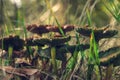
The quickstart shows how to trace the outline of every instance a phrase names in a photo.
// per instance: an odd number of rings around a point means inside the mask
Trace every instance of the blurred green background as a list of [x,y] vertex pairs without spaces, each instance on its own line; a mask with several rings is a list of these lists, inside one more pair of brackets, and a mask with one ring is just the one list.
[[[48,0],[50,3],[51,8],[55,16],[61,25],[66,24],[74,24],[79,26],[83,26],[83,25],[87,24],[87,20],[86,11],[89,10],[90,12],[91,18],[93,25],[94,25],[98,27],[104,26],[109,24],[112,17],[109,13],[105,13],[108,11],[106,11],[102,0]],[[10,23],[13,25],[15,25],[17,27],[21,25],[23,17],[24,19],[24,23],[27,24],[55,24],[55,21],[51,12],[50,11],[50,10],[47,6],[49,5],[46,2],[46,0],[0,0],[0,25]],[[109,3],[109,0],[107,0],[106,3]]]

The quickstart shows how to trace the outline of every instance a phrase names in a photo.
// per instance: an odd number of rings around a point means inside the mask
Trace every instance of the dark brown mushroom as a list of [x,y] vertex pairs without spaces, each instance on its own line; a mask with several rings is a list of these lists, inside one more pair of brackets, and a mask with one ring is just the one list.
[[71,38],[70,36],[66,36],[64,37],[55,37],[50,39],[51,43],[49,44],[52,46],[57,46],[62,45],[69,41]]
[[37,35],[42,35],[42,34],[50,32],[49,31],[49,27],[52,27],[52,25],[40,25],[38,26],[35,24],[31,25],[28,25],[26,29],[31,32],[34,33],[39,34]]
[[[38,26],[35,24],[31,25],[29,25],[27,26],[27,30],[33,33],[35,33],[39,35],[41,35],[45,33],[52,32],[56,32],[60,33],[60,29],[58,26],[50,25],[40,25]],[[74,27],[73,25],[65,25],[60,28],[63,30],[64,34],[65,33],[69,31],[71,31],[75,28]]]
[[[45,58],[52,58],[50,57],[51,56],[51,53],[50,53],[52,48],[54,47],[56,49],[59,46],[60,47],[60,46],[63,46],[65,44],[65,42],[68,42],[72,38],[70,36],[66,36],[66,37],[54,37],[54,38],[38,38],[38,39],[33,39],[33,38],[31,38],[26,40],[26,43],[28,46],[36,46],[37,45],[37,46],[41,46],[41,47],[45,45],[48,45],[50,47],[46,49],[41,49],[41,48],[39,49],[39,54],[41,57],[45,57]],[[59,56],[60,54],[57,55],[56,56],[57,59],[60,59],[65,61],[66,60],[66,54],[61,54],[61,56]],[[60,58],[60,57],[62,57]],[[62,58],[62,59],[61,58]]]
[[42,46],[46,45],[50,43],[50,40],[47,38],[35,38],[37,39],[31,38],[27,38],[26,41],[26,45],[31,46]]
[[112,64],[114,65],[112,66],[119,66],[120,64],[119,59],[120,61],[120,46],[116,46],[118,47],[114,47],[109,49],[105,51],[102,51],[99,53],[100,55],[99,54],[100,58],[100,65],[103,66],[108,66]]
[[26,45],[31,46],[37,46],[35,45],[40,46],[48,45],[51,46],[58,46],[63,44],[71,39],[71,37],[69,36],[65,36],[67,37],[61,37],[47,38],[35,38],[37,39],[32,38],[28,38],[26,41]]
[[1,49],[4,48],[2,49],[8,51],[9,46],[13,47],[13,50],[22,50],[24,46],[24,40],[19,38],[19,36],[15,35],[16,36],[10,35],[9,37],[5,37],[0,39],[0,47]]
[[85,36],[90,37],[92,30],[94,31],[95,39],[97,42],[101,39],[104,38],[108,38],[112,37],[118,33],[118,31],[116,30],[106,30],[106,26],[105,28],[94,29],[90,28],[86,27],[88,28],[78,28],[76,31],[82,35]]

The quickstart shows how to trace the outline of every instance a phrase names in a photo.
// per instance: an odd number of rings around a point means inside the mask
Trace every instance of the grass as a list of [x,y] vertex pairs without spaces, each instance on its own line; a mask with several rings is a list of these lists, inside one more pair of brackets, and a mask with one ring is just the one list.
[[[4,23],[2,26],[2,50],[4,46],[3,44],[3,40],[4,36],[12,34],[16,34],[20,36],[21,36],[21,38],[25,38],[25,40],[31,36],[32,35],[29,35],[27,30],[26,29],[26,24],[29,23],[29,19],[30,17],[26,15],[27,13],[27,9],[25,13],[24,10],[25,12],[26,7],[31,5],[32,7],[33,8],[29,10],[31,10],[37,6],[38,12],[34,13],[33,15],[37,13],[40,13],[40,15],[38,14],[36,15],[41,16],[36,19],[35,18],[36,22],[39,22],[39,24],[50,24],[57,25],[59,29],[61,34],[65,37],[66,36],[64,32],[61,27],[61,25],[65,24],[69,24],[68,23],[73,25],[82,26],[86,24],[86,23],[91,27],[95,26],[95,24],[98,24],[93,20],[93,16],[92,13],[96,15],[97,15],[97,10],[95,14],[95,9],[93,8],[96,8],[97,4],[101,3],[103,4],[102,7],[104,7],[105,11],[109,18],[112,18],[108,15],[111,14],[113,18],[115,18],[119,25],[120,19],[119,2],[111,1],[108,3],[106,3],[110,1],[103,1],[103,2],[98,0],[91,2],[89,1],[91,0],[85,1],[81,1],[81,6],[79,5],[74,5],[74,3],[70,3],[70,1],[68,0],[67,2],[69,3],[65,3],[67,5],[63,5],[64,3],[66,1],[60,0],[57,1],[53,0],[52,1],[46,0],[44,2],[44,4],[40,4],[43,1],[39,1],[39,4],[36,4],[37,3],[37,0],[36,1],[36,2],[33,2],[28,5],[25,2],[21,9],[17,9],[17,19],[15,24],[11,23],[13,22],[11,18],[9,16],[9,12],[6,5],[8,4],[4,2],[2,3],[4,3],[1,9],[4,9],[3,14],[5,15],[4,19]],[[97,80],[101,80],[105,77],[106,80],[107,80],[107,78],[111,79],[112,78],[108,78],[113,74],[108,74],[114,67],[110,65],[111,66],[107,68],[106,77],[101,74],[104,73],[105,75],[105,71],[101,72],[99,53],[99,45],[95,40],[94,31],[92,30],[89,43],[90,45],[89,51],[82,51],[80,50],[78,51],[80,45],[84,43],[84,41],[82,41],[82,38],[84,38],[78,35],[80,34],[76,33],[76,27],[75,30],[69,34],[73,33],[72,34],[73,36],[70,35],[74,41],[74,43],[68,42],[64,45],[70,45],[72,44],[77,45],[72,54],[66,47],[67,51],[65,54],[67,54],[66,59],[66,61],[63,61],[57,60],[57,49],[62,46],[57,47],[55,46],[50,46],[50,50],[45,47],[38,46],[42,51],[44,47],[46,49],[45,53],[48,54],[50,53],[51,57],[49,60],[49,58],[45,58],[46,60],[44,64],[40,63],[44,60],[41,59],[45,57],[43,56],[39,56],[39,49],[36,48],[36,46],[30,46],[24,45],[24,50],[25,48],[27,52],[27,56],[25,57],[29,58],[29,63],[30,61],[31,63],[34,57],[35,60],[32,62],[36,63],[39,65],[29,66],[30,70],[33,67],[41,71],[40,76],[42,79],[46,79],[46,80],[50,79],[71,80],[93,80],[93,79]],[[12,46],[9,46],[7,60],[6,58],[7,63],[5,62],[2,64],[9,65],[8,63],[15,59],[12,59],[13,53],[14,50],[13,50]],[[59,11],[58,9],[56,13],[52,9],[53,5],[58,3],[63,6],[63,10],[60,14],[62,15],[56,15],[60,12]],[[45,16],[50,16],[47,19],[42,22],[37,21],[45,12],[44,11],[48,12],[46,11],[48,10],[50,14]],[[19,33],[14,29],[20,27],[23,31],[20,33]],[[66,21],[62,23],[61,22],[63,21],[60,21],[58,16],[63,17],[63,19]],[[70,10],[74,9],[75,6],[77,6],[77,8],[74,13]],[[48,65],[47,68],[42,68],[41,65]],[[41,10],[39,9],[44,8],[43,12],[39,12],[43,10]],[[62,69],[61,65],[65,67],[65,69]],[[80,0],[75,0],[75,4],[77,1],[80,2],[78,1]],[[0,59],[1,62],[0,63],[2,63],[2,58],[0,58],[1,60]],[[26,66],[21,66],[24,68],[26,68]],[[22,80],[22,78],[19,78],[19,80],[21,79]],[[35,50],[33,53],[33,49]],[[30,12],[28,15],[31,14]],[[101,20],[103,20],[102,17]],[[33,22],[32,22],[35,24],[37,24]],[[55,34],[51,35],[54,36],[54,35]],[[44,74],[42,72],[43,70]],[[53,18],[53,23],[52,21]],[[75,36],[74,38],[72,37]],[[64,63],[63,65],[61,64]],[[2,1],[4,0],[0,0]],[[12,29],[12,33],[11,31]],[[51,62],[50,60],[51,58]],[[52,72],[51,70],[52,68]]]
[[105,1],[103,1],[103,3],[105,7],[105,8],[116,20],[116,21],[120,22],[120,15],[119,6],[120,6],[118,1],[116,1],[116,2],[112,0],[110,1],[109,2],[107,5]]
[[[95,36],[94,35],[96,35],[94,34],[94,30],[92,30],[92,33],[90,34],[90,51],[89,51],[89,55],[88,55],[88,72],[87,72],[87,80],[91,80],[91,77],[93,73],[93,71],[95,67],[95,71],[98,77],[97,78],[98,80],[100,80],[99,70],[98,69],[99,69],[100,61],[99,61],[99,50],[98,50],[98,43],[96,43],[96,41],[95,41]],[[89,26],[92,27],[92,20],[91,20],[91,15],[90,15],[90,12],[87,10],[88,24]],[[94,29],[94,28],[93,28]],[[97,66],[97,67],[96,67]]]

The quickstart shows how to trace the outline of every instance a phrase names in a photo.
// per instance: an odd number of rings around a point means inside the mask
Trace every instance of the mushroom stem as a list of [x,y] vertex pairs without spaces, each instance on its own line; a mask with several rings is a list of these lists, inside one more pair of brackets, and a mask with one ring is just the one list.
[[13,48],[14,47],[10,46],[8,48],[9,59],[11,59],[12,58]]
[[8,49],[8,57],[9,55],[7,62],[8,60],[8,64],[5,65],[14,65],[14,61],[13,63],[14,59],[13,57],[12,59],[13,53],[13,46],[9,46]]
[[52,71],[56,74],[57,73],[57,69],[56,56],[56,48],[55,47],[51,47],[51,55],[52,63],[54,71]]

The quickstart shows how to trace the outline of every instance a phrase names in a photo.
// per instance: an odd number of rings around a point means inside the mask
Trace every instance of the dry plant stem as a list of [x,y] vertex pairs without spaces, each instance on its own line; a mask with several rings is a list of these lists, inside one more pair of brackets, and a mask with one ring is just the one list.
[[54,69],[54,73],[57,74],[57,69],[56,56],[56,51],[55,47],[51,47],[51,56],[53,68]]
[[83,17],[84,17],[86,10],[87,6],[88,7],[91,0],[88,0],[85,5],[83,9],[80,17],[79,18],[79,22],[81,22]]
[[113,64],[110,64],[107,68],[106,73],[105,80],[112,80],[112,76],[113,68]]
[[100,80],[102,80],[102,74],[101,67],[98,65],[100,77]]
[[[75,72],[77,72],[78,68],[81,68],[83,60],[83,58],[82,58],[78,60],[78,63],[76,63],[75,67],[71,72],[71,74],[69,80],[72,80],[72,76],[73,77]],[[77,61],[77,60],[76,59],[76,61]],[[79,62],[80,62],[80,63],[79,64]]]

